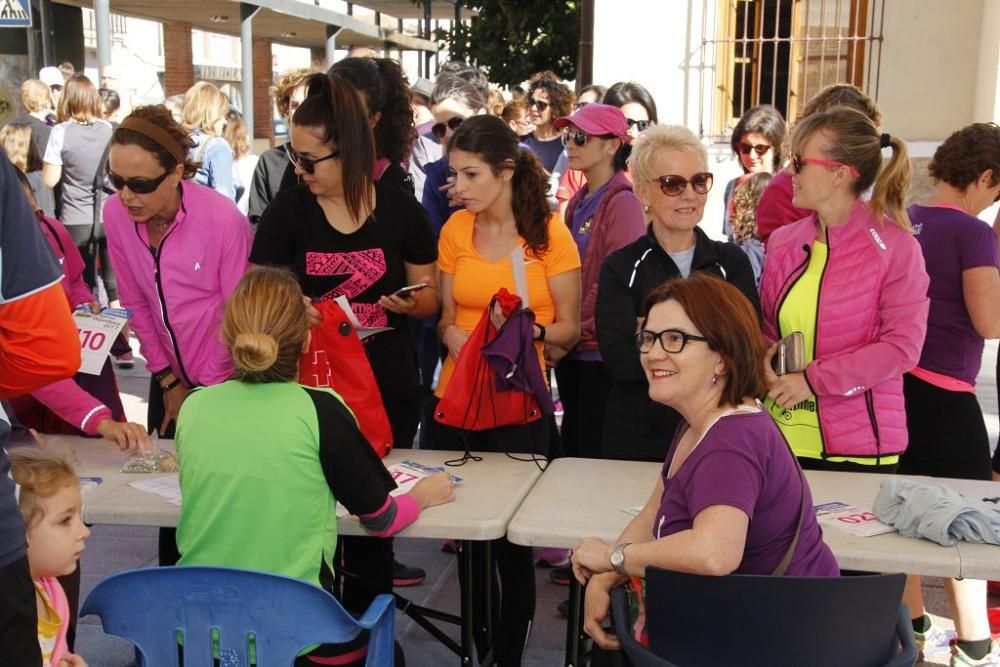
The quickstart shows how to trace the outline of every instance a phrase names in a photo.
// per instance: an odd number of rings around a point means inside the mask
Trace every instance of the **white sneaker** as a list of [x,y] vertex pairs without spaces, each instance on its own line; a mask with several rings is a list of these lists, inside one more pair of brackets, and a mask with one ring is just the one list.
[[989,653],[981,659],[977,660],[970,657],[954,642],[951,646],[951,650],[950,667],[1000,667],[1000,646],[995,639],[991,644],[991,649]]

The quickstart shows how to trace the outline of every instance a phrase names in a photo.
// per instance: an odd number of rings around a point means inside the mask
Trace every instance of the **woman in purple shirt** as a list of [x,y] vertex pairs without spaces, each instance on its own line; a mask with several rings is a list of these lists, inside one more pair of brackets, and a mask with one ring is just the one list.
[[772,420],[756,399],[767,391],[763,365],[764,344],[754,307],[734,285],[700,272],[688,278],[673,280],[650,292],[636,338],[652,400],[674,407],[682,417],[659,479],[647,503],[612,546],[597,538],[586,538],[573,552],[574,574],[586,587],[584,629],[602,648],[618,648],[617,641],[600,627],[608,614],[610,589],[632,576],[643,577],[648,566],[705,575],[750,574],[767,575],[838,576],[838,567],[815,518],[811,493],[791,452]]
[[[980,480],[991,480],[990,442],[974,388],[986,339],[1000,338],[1000,274],[996,236],[989,224],[975,217],[1000,198],[1000,127],[993,123],[975,123],[953,133],[936,151],[928,169],[935,185],[928,199],[907,209],[915,235],[920,245],[930,280],[928,291],[930,303],[926,337],[918,366],[904,376],[904,393],[909,443],[900,461],[899,473]],[[952,665],[1000,664],[1000,648],[991,645],[985,581],[945,579],[945,585],[959,638],[953,649]],[[909,577],[904,599],[913,618],[914,631],[920,651],[945,642],[946,636],[924,612],[920,577]]]

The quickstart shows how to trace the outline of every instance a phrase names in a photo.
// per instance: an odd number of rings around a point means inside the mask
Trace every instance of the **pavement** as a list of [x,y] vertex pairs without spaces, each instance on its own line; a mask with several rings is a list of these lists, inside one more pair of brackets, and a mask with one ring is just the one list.
[[[82,572],[81,601],[102,578],[123,570],[157,565],[157,532],[156,528],[98,525],[93,527],[81,562]],[[457,614],[460,609],[456,557],[441,551],[441,543],[435,540],[397,539],[395,545],[398,561],[426,569],[427,577],[422,585],[396,590],[415,603]],[[567,588],[550,583],[547,569],[536,569],[537,601],[535,619],[523,663],[524,667],[550,667],[562,664],[565,636],[565,620],[559,616],[556,607],[567,596]],[[75,650],[86,659],[91,667],[132,667],[135,663],[134,649],[129,642],[104,633],[97,618],[90,615],[79,620]],[[396,635],[405,653],[407,667],[435,667],[460,664],[460,660],[398,610]],[[1000,425],[995,373],[997,342],[988,342],[977,387],[977,392],[992,442],[996,442]],[[130,370],[117,370],[127,416],[130,420],[145,423],[149,375],[140,356],[136,354],[136,367]],[[924,578],[925,603],[929,612],[948,628],[953,629],[941,579]],[[925,665],[948,665],[948,648],[943,647],[929,652]],[[443,629],[458,642],[458,627],[443,625]],[[991,606],[1000,606],[1000,597],[995,596],[990,599]]]

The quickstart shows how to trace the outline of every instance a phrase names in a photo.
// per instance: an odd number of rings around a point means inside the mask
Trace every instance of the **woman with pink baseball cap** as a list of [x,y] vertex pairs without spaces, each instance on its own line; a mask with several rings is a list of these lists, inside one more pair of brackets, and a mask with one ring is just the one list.
[[584,172],[586,183],[569,202],[565,217],[582,259],[581,339],[571,351],[546,345],[546,358],[556,367],[556,376],[564,411],[561,434],[567,455],[596,458],[600,456],[605,406],[612,381],[603,363],[596,336],[595,311],[601,263],[606,256],[643,236],[646,226],[641,204],[625,174],[626,162],[631,150],[627,119],[619,108],[603,104],[593,103],[580,107],[574,114],[556,120],[553,127],[561,130],[569,167]]

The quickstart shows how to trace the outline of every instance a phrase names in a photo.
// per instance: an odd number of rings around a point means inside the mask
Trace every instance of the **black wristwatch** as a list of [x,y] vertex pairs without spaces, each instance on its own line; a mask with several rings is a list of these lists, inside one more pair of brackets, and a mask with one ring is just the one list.
[[535,338],[535,340],[544,342],[546,337],[546,327],[536,322],[535,325],[539,330],[539,334]]

